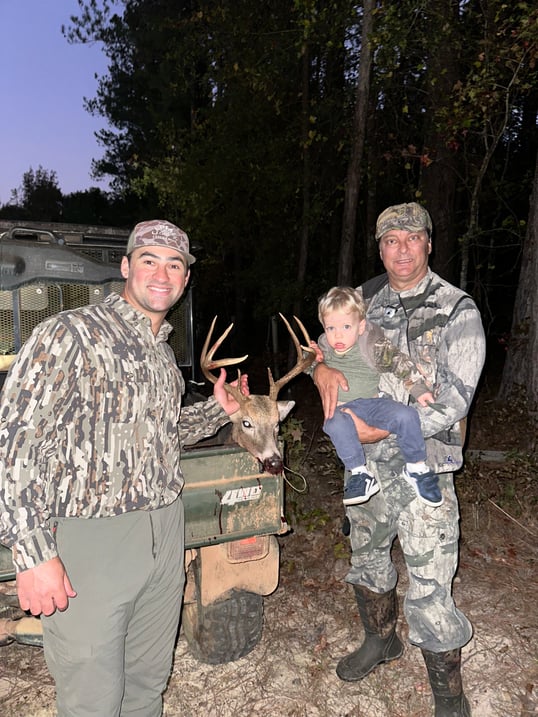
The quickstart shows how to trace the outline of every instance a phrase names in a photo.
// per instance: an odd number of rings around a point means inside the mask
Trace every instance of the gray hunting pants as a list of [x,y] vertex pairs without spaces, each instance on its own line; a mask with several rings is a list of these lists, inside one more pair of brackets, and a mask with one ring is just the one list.
[[159,717],[162,713],[162,695],[169,677],[181,608],[184,579],[184,531],[182,502],[179,498],[172,505],[153,511],[138,511],[111,518],[85,519],[56,519],[58,550],[77,595],[66,610],[43,619],[45,659],[56,684],[58,717],[86,717],[90,715],[102,717]]

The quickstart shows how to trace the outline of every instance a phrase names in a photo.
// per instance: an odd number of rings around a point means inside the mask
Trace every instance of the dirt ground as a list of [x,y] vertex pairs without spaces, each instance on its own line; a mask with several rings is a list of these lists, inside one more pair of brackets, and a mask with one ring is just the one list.
[[[293,530],[279,540],[281,548],[281,577],[278,589],[266,599],[262,641],[249,655],[233,663],[217,666],[198,663],[189,653],[183,634],[179,637],[171,679],[164,699],[166,717],[232,717],[428,717],[433,714],[432,700],[420,651],[407,643],[402,659],[380,667],[359,683],[345,684],[334,675],[337,659],[358,645],[362,634],[350,587],[344,581],[350,554],[342,532],[341,471],[331,447],[322,432],[319,402],[310,382],[299,378],[293,388],[297,406],[292,423],[285,429],[290,447],[288,461],[306,479],[307,489],[303,494],[287,489],[287,518]],[[474,624],[474,637],[463,650],[463,680],[475,717],[525,717],[538,714],[538,610],[537,606],[538,508],[536,430],[522,405],[502,406],[495,401],[496,384],[485,379],[470,419],[466,467],[457,474],[456,483],[461,505],[461,560],[454,587],[456,602]],[[14,644],[0,648],[0,714],[4,717],[48,717],[54,714],[54,689],[40,649]],[[400,574],[398,592],[401,604],[406,587],[406,576],[399,545],[394,546],[394,559]],[[408,630],[402,616],[398,629],[405,639]],[[290,480],[300,486],[300,476],[289,474]]]

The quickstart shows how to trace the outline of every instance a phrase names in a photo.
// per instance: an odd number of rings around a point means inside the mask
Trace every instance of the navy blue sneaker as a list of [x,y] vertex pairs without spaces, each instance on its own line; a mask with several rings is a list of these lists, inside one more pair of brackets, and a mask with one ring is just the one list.
[[364,471],[359,473],[351,475],[344,489],[344,496],[343,501],[344,505],[355,505],[368,501],[370,497],[379,492],[380,488],[376,479],[370,472]]
[[409,472],[404,468],[403,475],[404,479],[413,487],[418,497],[429,506],[436,507],[440,506],[443,502],[443,497],[439,487],[439,481],[438,477],[433,471],[429,470],[424,473],[417,473]]

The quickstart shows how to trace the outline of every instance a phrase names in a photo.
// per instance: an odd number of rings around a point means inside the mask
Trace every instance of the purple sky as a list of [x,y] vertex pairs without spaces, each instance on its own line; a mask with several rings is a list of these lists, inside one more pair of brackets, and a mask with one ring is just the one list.
[[83,109],[83,97],[95,97],[97,85],[94,74],[103,75],[108,67],[100,46],[69,45],[61,33],[61,24],[69,25],[69,16],[78,14],[77,0],[0,0],[0,205],[10,202],[11,190],[21,187],[23,174],[32,167],[36,171],[40,164],[44,169],[56,172],[60,189],[64,194],[97,186],[106,191],[107,182],[98,182],[90,178],[91,159],[101,157],[103,152],[93,133],[107,125],[102,117],[93,118]]

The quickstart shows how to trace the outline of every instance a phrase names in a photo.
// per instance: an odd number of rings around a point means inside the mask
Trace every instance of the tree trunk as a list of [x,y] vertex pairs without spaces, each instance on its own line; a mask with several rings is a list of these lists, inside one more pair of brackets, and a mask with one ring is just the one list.
[[[303,188],[302,219],[296,283],[298,290],[293,305],[293,314],[299,317],[302,313],[302,307],[308,255],[310,231],[311,185],[310,146],[308,142],[309,116],[310,92],[310,55],[308,43],[305,42],[302,47],[302,75],[301,86],[302,118],[301,139],[303,166]],[[288,348],[287,367],[288,371],[295,363],[296,351],[293,342],[289,341]]]
[[363,22],[361,40],[360,65],[358,75],[353,126],[353,134],[351,155],[348,167],[344,202],[342,235],[337,280],[339,285],[352,285],[353,255],[357,222],[358,197],[361,178],[361,165],[365,140],[368,102],[372,61],[372,50],[370,38],[373,28],[373,15],[375,4],[374,0],[364,0],[363,7]]
[[524,390],[531,410],[538,409],[538,363],[536,359],[538,352],[538,154],[537,152],[532,195],[530,201],[529,216],[520,272],[520,277],[515,301],[510,339],[498,398],[504,399],[516,396],[519,391]]
[[297,275],[297,286],[299,290],[295,299],[293,309],[296,316],[301,314],[309,246],[311,201],[311,181],[310,148],[308,141],[310,95],[309,87],[310,77],[310,54],[308,44],[304,43],[302,49],[302,79],[301,83],[302,107],[302,119],[301,138],[303,169],[302,176],[303,192],[302,213]]
[[445,128],[439,118],[446,112],[447,104],[451,102],[452,88],[458,76],[457,59],[452,38],[458,34],[458,3],[452,0],[448,3],[444,0],[433,0],[429,3],[428,12],[432,26],[432,40],[429,47],[431,53],[428,63],[428,100],[429,110],[426,123],[420,188],[425,205],[432,217],[434,226],[433,251],[431,260],[432,268],[447,280],[453,283],[457,280],[457,259],[458,247],[454,225],[454,209],[458,171],[456,167],[457,159],[454,151],[447,146]]
[[[377,195],[377,184],[374,178],[380,175],[382,171],[379,152],[375,142],[370,141],[367,145],[366,165],[368,168],[366,200],[365,219],[365,235],[362,243],[364,260],[360,262],[355,273],[355,280],[352,285],[357,286],[384,270],[379,255],[379,246],[375,236],[376,221],[378,216]],[[369,115],[367,125],[367,134],[368,138],[375,137],[375,131],[374,126],[376,121],[375,106],[375,96],[370,99]]]

